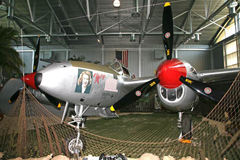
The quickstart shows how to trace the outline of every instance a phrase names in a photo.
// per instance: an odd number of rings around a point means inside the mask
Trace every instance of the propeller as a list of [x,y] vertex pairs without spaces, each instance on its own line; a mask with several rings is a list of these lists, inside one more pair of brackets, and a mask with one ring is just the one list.
[[[40,37],[39,35],[37,40],[36,47],[36,48],[34,56],[34,61],[33,72],[34,74],[37,70],[39,59],[39,55],[40,41]],[[10,98],[9,101],[10,104],[14,102],[15,102],[18,97],[20,92],[23,88],[20,89],[13,94]],[[27,73],[26,76],[28,75]],[[35,87],[34,89],[36,89]],[[23,81],[23,78],[22,79]]]
[[162,25],[163,37],[163,41],[166,55],[167,59],[167,60],[171,60],[172,58],[173,39],[173,22],[171,6],[169,2],[166,2],[164,6],[163,13]]
[[14,102],[15,102],[19,95],[21,90],[22,90],[22,88],[18,90],[10,97],[9,102],[10,104]]
[[200,81],[191,79],[187,77],[187,70],[184,64],[180,60],[172,58],[173,38],[174,37],[173,30],[173,22],[171,6],[169,2],[164,3],[162,26],[163,36],[163,42],[167,60],[160,64],[157,70],[156,74],[159,79],[161,85],[166,88],[170,89],[179,87],[182,83],[183,83],[196,92],[216,102],[220,101],[224,94],[223,92],[216,89],[210,86],[209,84],[201,82]]
[[180,81],[186,85],[193,90],[202,95],[216,102],[219,102],[223,96],[224,94],[224,92],[220,91],[206,83],[203,83],[199,81],[191,79],[192,78],[187,78],[183,76],[181,76],[180,79]]
[[39,56],[40,42],[40,36],[38,36],[36,47],[36,50],[34,55],[34,59],[33,72],[36,72],[37,70],[39,60]]
[[[39,60],[40,42],[40,37],[39,35],[37,40],[36,47],[36,48],[34,56],[34,59],[33,72],[22,77],[22,79],[25,83],[26,84],[32,88],[39,91],[44,94],[47,99],[58,108],[62,107],[61,106],[61,101],[55,98],[48,94],[43,92],[36,86],[35,81],[37,81],[38,82],[41,78],[40,73],[37,73],[38,64]],[[21,89],[17,91],[10,97],[9,103],[13,103],[18,98],[19,94],[22,89]]]
[[147,93],[155,86],[159,83],[159,79],[157,78],[155,78],[151,80],[145,83],[144,83],[136,88],[132,90],[132,91],[127,94],[121,99],[113,105],[114,109],[119,109],[123,107],[128,104],[132,103],[137,100],[139,99]]

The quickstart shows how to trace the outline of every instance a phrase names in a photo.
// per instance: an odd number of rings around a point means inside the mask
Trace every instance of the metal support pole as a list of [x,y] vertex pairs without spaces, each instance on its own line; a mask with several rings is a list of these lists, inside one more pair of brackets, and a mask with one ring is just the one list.
[[102,65],[104,65],[105,61],[104,62],[105,57],[104,53],[105,55],[104,49],[104,45],[102,43]]
[[[7,14],[8,22],[7,27],[10,27],[10,21],[13,19],[14,11],[12,7],[8,6],[8,16]],[[13,7],[15,5],[15,1],[13,0],[9,0],[9,2]]]
[[141,42],[139,45],[139,68],[138,66],[139,70],[139,77],[141,77],[141,60],[142,56],[141,47]]
[[32,22],[34,22],[32,11],[31,6],[29,0],[27,0],[28,7],[31,19]]
[[151,4],[151,0],[148,0],[147,5],[147,14],[146,19],[148,19],[150,14],[151,7],[150,6]]
[[88,19],[90,22],[90,15],[89,4],[89,0],[86,0],[86,4],[87,14]]

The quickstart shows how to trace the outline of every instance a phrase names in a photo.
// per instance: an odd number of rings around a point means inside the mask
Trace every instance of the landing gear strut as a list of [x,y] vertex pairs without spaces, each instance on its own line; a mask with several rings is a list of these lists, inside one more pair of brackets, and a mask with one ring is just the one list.
[[[75,105],[74,109],[76,114],[75,117],[73,114],[72,117],[72,121],[67,124],[69,124],[75,128],[76,128],[76,134],[78,136],[74,137],[74,136],[67,140],[67,147],[69,151],[72,155],[76,154],[79,159],[80,152],[81,153],[86,149],[85,144],[85,142],[82,135],[80,133],[80,127],[84,127],[84,125],[86,121],[86,119],[83,115],[87,110],[89,107],[89,106],[83,111],[84,106],[82,105]],[[74,124],[76,125],[73,125]]]
[[180,142],[185,143],[191,143],[192,135],[192,125],[193,127],[191,116],[189,114],[181,112],[179,112],[179,117],[177,125],[178,128],[182,130],[181,131],[179,138]]

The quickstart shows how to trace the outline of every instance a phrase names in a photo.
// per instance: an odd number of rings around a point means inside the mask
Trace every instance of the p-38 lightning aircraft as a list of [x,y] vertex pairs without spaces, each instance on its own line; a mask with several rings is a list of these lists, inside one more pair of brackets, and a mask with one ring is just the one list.
[[[167,59],[160,64],[156,71],[156,76],[152,77],[138,78],[134,78],[129,70],[117,61],[111,63],[103,66],[86,62],[70,61],[58,63],[54,63],[38,71],[36,69],[38,58],[34,64],[35,68],[34,72],[23,77],[22,80],[30,87],[43,93],[49,101],[56,105],[60,102],[66,102],[62,119],[63,121],[69,104],[74,104],[75,115],[71,117],[77,124],[77,129],[84,120],[84,116],[91,115],[101,115],[105,117],[116,117],[114,110],[123,107],[127,104],[132,102],[140,98],[155,86],[157,86],[158,93],[161,103],[165,108],[179,112],[179,119],[182,124],[182,136],[191,130],[191,118],[182,116],[182,112],[189,110],[195,106],[199,100],[198,95],[200,94],[214,101],[218,102],[224,94],[215,89],[205,82],[213,82],[219,80],[233,80],[240,69],[222,70],[217,70],[197,72],[190,64],[182,60],[172,58],[173,38],[173,23],[171,7],[169,2],[164,4],[163,17],[163,41]],[[80,131],[78,131],[77,138],[73,139],[73,142],[68,144],[82,147],[83,144],[80,139]],[[191,135],[189,134],[185,139],[190,139]],[[74,149],[69,151],[74,154]],[[70,149],[74,147],[69,146]]]

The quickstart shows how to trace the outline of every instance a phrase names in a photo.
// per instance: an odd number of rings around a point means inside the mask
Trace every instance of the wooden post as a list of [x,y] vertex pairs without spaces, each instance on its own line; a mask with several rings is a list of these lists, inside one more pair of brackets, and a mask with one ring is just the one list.
[[53,154],[54,155],[53,145],[52,142],[49,130],[46,122],[44,116],[42,116],[42,120],[44,124],[44,125],[47,135],[48,138],[51,151]]
[[25,96],[25,87],[22,92],[23,92],[22,97],[22,101],[20,110],[19,119],[19,123],[18,127],[19,131],[18,139],[19,145],[18,143],[19,149],[17,150],[21,153],[18,154],[23,158],[26,158],[27,152],[26,153],[27,149],[27,140],[26,133],[27,135],[26,120],[26,115],[25,111],[26,113]]
[[43,153],[41,139],[40,133],[37,123],[36,119],[34,119],[34,122],[36,131],[37,137],[39,148],[40,156],[43,157]]
[[67,145],[64,139],[62,137],[62,141],[64,145],[66,156],[70,158],[70,155],[68,151]]
[[56,142],[59,154],[61,155],[62,154],[61,147],[60,146],[58,137],[52,125],[51,128],[53,132]]

